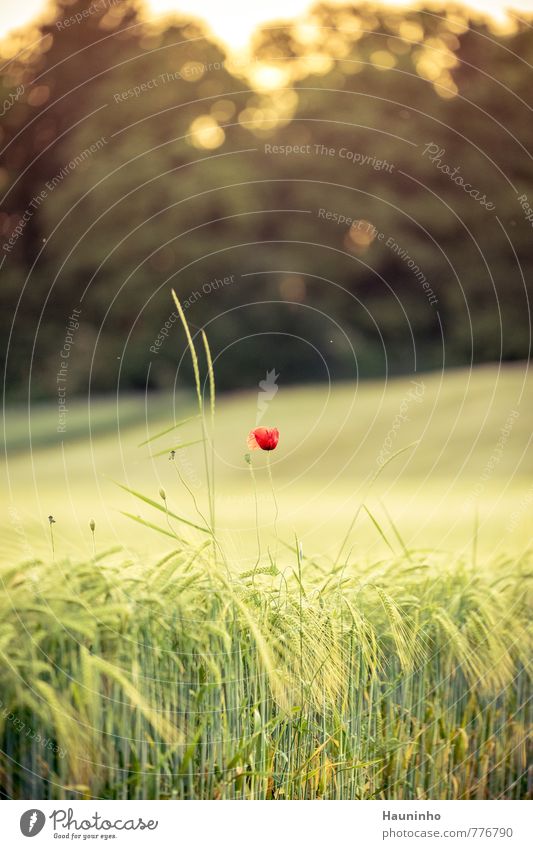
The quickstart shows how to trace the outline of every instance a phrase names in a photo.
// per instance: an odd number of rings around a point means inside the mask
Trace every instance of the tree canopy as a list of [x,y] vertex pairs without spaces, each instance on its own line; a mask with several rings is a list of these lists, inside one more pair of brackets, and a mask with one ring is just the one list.
[[338,379],[527,357],[530,349],[529,299],[533,256],[531,76],[533,29],[520,21],[505,35],[455,9],[402,12],[365,6],[317,6],[307,22],[267,27],[256,35],[250,60],[240,64],[193,21],[176,19],[164,25],[148,23],[134,2],[93,4],[88,15],[86,0],[59,0],[49,21],[4,63],[0,78],[3,114],[0,132],[2,334],[8,392],[21,396],[31,373],[32,393],[53,395],[67,337],[71,336],[68,367],[69,393],[127,388],[170,387],[182,348],[169,289],[176,288],[193,328],[207,327],[221,388],[255,385],[268,367],[283,372],[285,381]]

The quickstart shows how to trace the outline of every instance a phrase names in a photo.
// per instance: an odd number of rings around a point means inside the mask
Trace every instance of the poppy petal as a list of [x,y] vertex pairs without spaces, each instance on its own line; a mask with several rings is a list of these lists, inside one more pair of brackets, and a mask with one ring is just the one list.
[[247,445],[250,450],[256,450],[260,447],[256,438],[255,431],[251,430],[247,438]]
[[248,447],[252,450],[259,448],[268,451],[275,449],[279,440],[279,432],[277,428],[259,427],[250,432],[248,439]]

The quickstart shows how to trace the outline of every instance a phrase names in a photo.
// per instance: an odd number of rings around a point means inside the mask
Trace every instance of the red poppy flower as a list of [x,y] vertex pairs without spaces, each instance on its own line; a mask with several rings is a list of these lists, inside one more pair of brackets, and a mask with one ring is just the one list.
[[279,439],[279,432],[277,428],[258,427],[250,432],[248,436],[247,443],[249,449],[252,450],[260,449],[268,451],[276,449]]

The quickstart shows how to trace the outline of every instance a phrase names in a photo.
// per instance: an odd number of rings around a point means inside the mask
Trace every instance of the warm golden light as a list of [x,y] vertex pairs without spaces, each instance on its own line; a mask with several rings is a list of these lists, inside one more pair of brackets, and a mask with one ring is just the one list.
[[18,0],[2,0],[0,7],[0,37],[29,23],[42,13],[47,4],[45,0],[27,0],[23,3],[18,2]]
[[[317,0],[270,0],[266,3],[246,3],[241,0],[191,0],[144,0],[148,17],[165,15],[171,13],[181,13],[202,20],[213,34],[229,49],[235,52],[242,52],[249,45],[252,35],[261,25],[302,19],[302,36],[309,38],[309,44],[316,44],[316,31],[305,20],[307,14]],[[513,13],[533,13],[533,0],[459,0],[458,5],[475,12],[488,16],[503,29],[513,20]],[[0,7],[0,37],[29,23],[45,12],[48,6],[47,0],[24,0],[24,4],[16,0],[2,0]],[[382,3],[375,4],[398,8],[412,8],[436,5],[442,8],[442,3],[431,0],[410,2],[406,0],[386,0]],[[331,4],[346,5],[346,0],[329,0]],[[91,6],[91,0],[87,0],[87,7]]]
[[215,149],[222,145],[225,139],[225,135],[224,131],[213,117],[209,115],[203,115],[195,119],[190,126],[190,140],[193,145],[200,149],[210,150]]

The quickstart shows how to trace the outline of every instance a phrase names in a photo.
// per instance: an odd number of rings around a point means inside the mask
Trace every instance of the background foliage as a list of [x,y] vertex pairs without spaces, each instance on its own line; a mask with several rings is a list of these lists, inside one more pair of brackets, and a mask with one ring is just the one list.
[[[76,25],[58,30],[57,22],[87,7],[85,1],[59,0],[53,21],[42,25],[37,39],[3,66],[0,81],[2,100],[23,84],[24,92],[5,113],[1,127],[3,199],[0,226],[4,245],[33,199],[82,152],[103,136],[104,146],[68,172],[34,212],[2,266],[1,336],[9,348],[7,383],[11,394],[23,394],[31,365],[33,393],[53,395],[66,323],[74,306],[82,309],[75,354],[69,362],[69,393],[122,387],[168,387],[175,371],[176,343],[166,341],[155,354],[149,350],[173,310],[168,295],[171,282],[185,301],[195,290],[202,294],[187,312],[192,326],[208,325],[220,389],[254,385],[270,361],[275,331],[276,366],[286,381],[325,379],[323,356],[334,379],[354,375],[354,350],[361,377],[411,371],[422,368],[527,357],[529,346],[527,282],[532,276],[532,232],[517,197],[532,190],[529,152],[532,145],[531,88],[525,68],[533,56],[533,32],[524,23],[509,34],[493,33],[482,20],[468,22],[455,10],[429,12],[317,7],[307,27],[280,24],[255,36],[253,63],[236,67],[196,24],[183,20],[157,28],[143,22],[133,1],[105,8]],[[496,206],[491,212],[470,197],[422,153],[430,141],[445,149],[442,159]],[[385,238],[368,243],[351,239],[348,227],[318,217],[319,207],[371,223]],[[432,306],[412,270],[385,242],[391,237],[424,273],[439,302]],[[393,164],[392,171],[354,164],[337,154],[342,147]],[[311,154],[265,154],[265,145],[310,145]],[[234,283],[202,292],[204,284],[234,274]],[[266,90],[264,63],[284,84]],[[132,96],[116,97],[155,78],[159,85]],[[334,156],[314,155],[315,143],[337,150]],[[313,343],[297,347],[286,333],[296,333]]]

